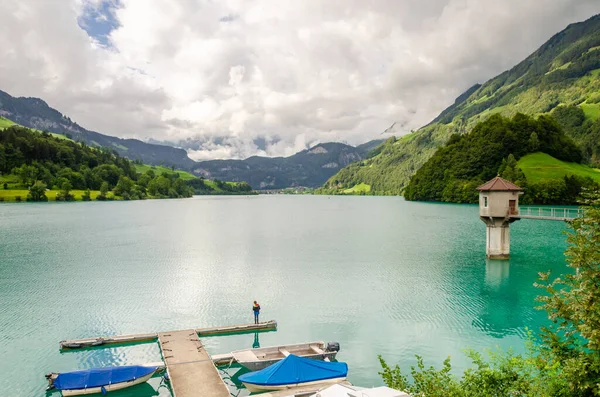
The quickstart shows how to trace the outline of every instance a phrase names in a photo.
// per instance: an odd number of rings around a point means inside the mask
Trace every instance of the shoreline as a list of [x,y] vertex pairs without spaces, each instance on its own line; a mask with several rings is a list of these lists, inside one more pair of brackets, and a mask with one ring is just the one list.
[[30,190],[22,189],[8,189],[4,190],[0,189],[0,204],[5,203],[38,203],[67,202],[120,201],[136,201],[153,200],[176,199],[180,199],[191,198],[195,196],[230,196],[234,195],[238,196],[247,195],[257,195],[260,193],[254,192],[218,192],[196,193],[189,197],[179,197],[175,198],[169,197],[165,197],[149,196],[142,199],[131,200],[126,200],[119,196],[115,196],[113,192],[108,192],[106,200],[97,200],[97,198],[100,194],[100,191],[96,190],[90,190],[90,196],[91,200],[83,200],[82,196],[85,190],[71,190],[70,193],[74,196],[74,200],[64,201],[56,200],[56,196],[61,190],[46,190],[47,201],[27,201],[27,196]]

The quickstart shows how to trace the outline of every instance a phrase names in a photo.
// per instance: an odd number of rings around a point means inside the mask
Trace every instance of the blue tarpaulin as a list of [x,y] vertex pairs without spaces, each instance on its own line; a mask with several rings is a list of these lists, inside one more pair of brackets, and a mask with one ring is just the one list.
[[157,366],[120,366],[118,367],[110,367],[68,372],[59,374],[54,382],[54,386],[60,390],[66,390],[83,389],[105,386],[112,384],[131,381],[150,374],[156,370]]
[[262,370],[242,375],[238,379],[245,383],[267,386],[273,386],[303,383],[336,378],[346,377],[348,370],[347,364],[342,362],[326,362],[300,357],[293,355],[289,355],[288,357]]

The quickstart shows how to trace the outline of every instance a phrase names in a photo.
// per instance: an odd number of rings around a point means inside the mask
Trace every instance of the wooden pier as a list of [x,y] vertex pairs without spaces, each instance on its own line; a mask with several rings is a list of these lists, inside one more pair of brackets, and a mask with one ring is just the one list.
[[229,391],[220,376],[210,356],[204,348],[195,329],[189,330],[159,333],[158,338],[174,397],[190,397],[194,396],[217,397],[230,397]]
[[271,331],[277,329],[277,322],[273,320],[256,324],[245,324],[217,327],[201,328],[153,333],[65,340],[58,343],[61,350],[70,350],[91,347],[104,347],[110,345],[158,341],[163,358],[163,363],[155,363],[156,366],[165,366],[170,383],[173,397],[193,397],[197,396],[212,397],[231,397],[228,389],[218,372],[212,358],[204,348],[199,336],[205,336],[242,333]]
[[[127,335],[117,336],[99,337],[59,341],[60,350],[69,350],[108,345],[133,343],[152,342],[158,340],[160,334],[176,333],[180,331],[170,331],[172,332],[152,333]],[[240,333],[273,331],[277,329],[277,322],[273,320],[256,324],[242,324],[218,327],[200,328],[192,329],[199,336],[209,336]]]

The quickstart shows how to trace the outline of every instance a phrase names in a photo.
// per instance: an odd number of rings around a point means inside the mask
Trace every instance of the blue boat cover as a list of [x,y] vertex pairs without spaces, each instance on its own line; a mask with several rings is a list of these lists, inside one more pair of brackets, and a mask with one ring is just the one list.
[[300,357],[290,354],[288,357],[262,370],[241,375],[238,379],[242,382],[257,385],[272,386],[303,383],[336,378],[346,377],[348,370],[347,364],[342,362],[326,362]]
[[54,386],[60,390],[65,390],[84,389],[105,386],[112,384],[131,381],[147,375],[157,370],[157,366],[121,366],[117,367],[112,367],[98,368],[62,373],[58,375],[54,382]]

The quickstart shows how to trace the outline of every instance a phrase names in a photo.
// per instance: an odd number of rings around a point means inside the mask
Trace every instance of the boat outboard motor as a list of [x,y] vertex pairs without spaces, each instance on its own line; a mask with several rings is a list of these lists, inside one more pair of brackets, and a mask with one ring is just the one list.
[[331,352],[339,352],[340,348],[340,344],[337,342],[328,342],[327,344],[326,351]]
[[46,380],[48,381],[48,385],[46,389],[46,391],[49,391],[55,389],[55,387],[54,382],[58,375],[59,374],[53,373],[49,373],[45,375]]

